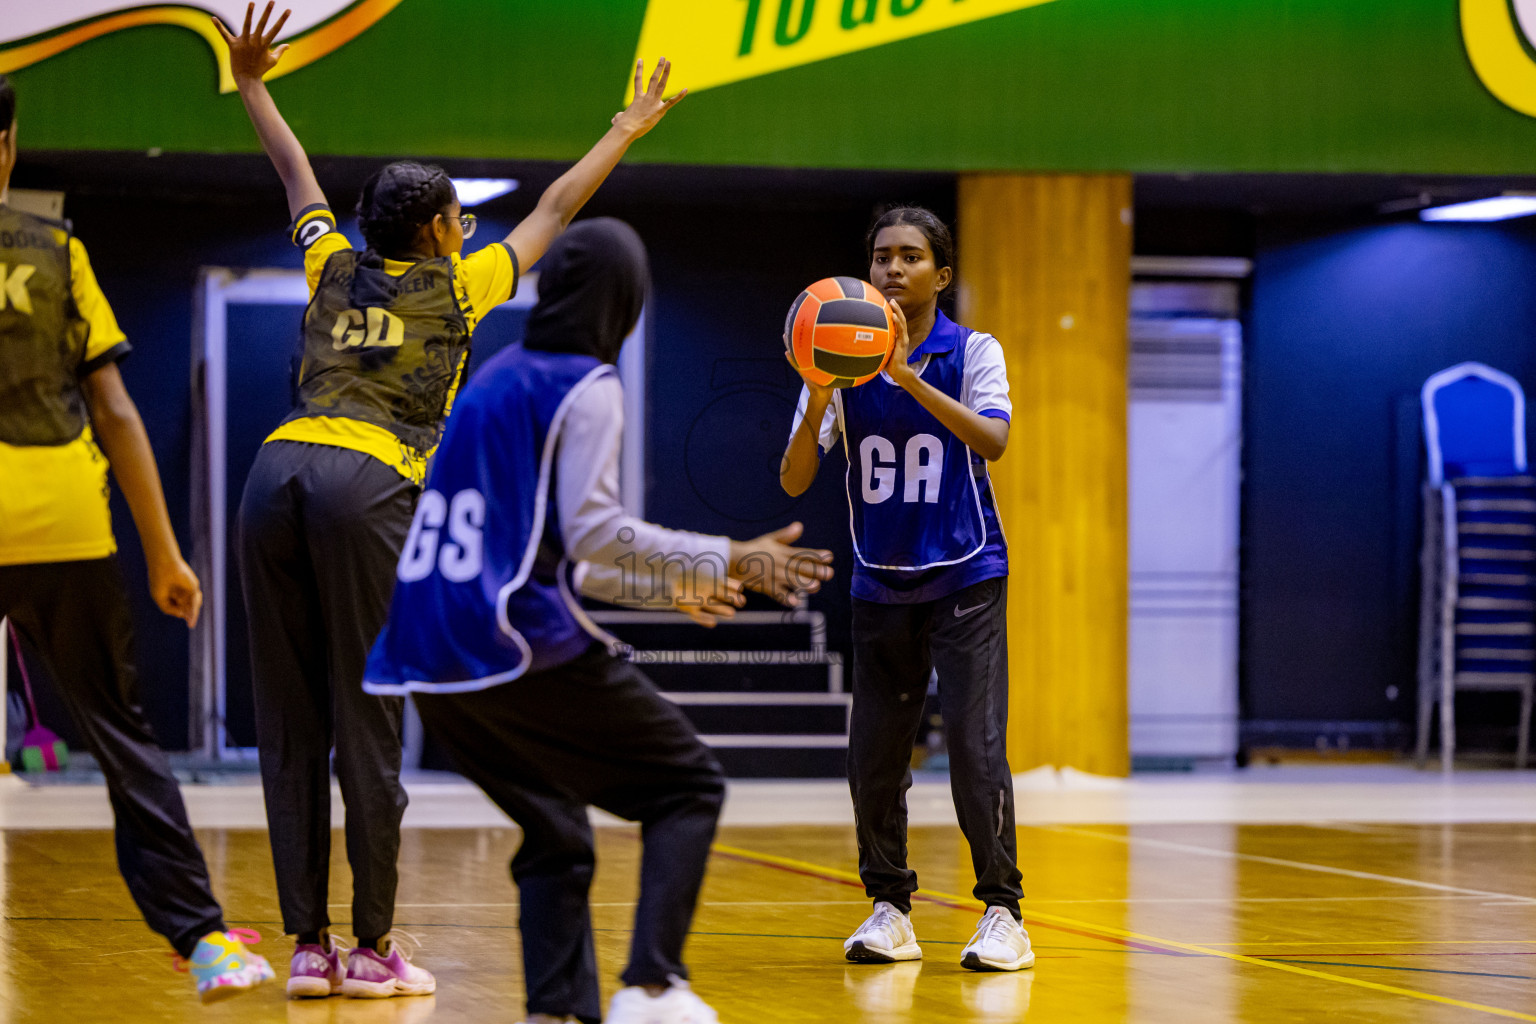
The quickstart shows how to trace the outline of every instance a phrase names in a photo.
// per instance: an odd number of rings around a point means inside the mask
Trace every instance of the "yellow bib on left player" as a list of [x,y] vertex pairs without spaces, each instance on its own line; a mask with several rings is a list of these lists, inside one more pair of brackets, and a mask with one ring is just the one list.
[[81,378],[127,351],[126,341],[97,285],[83,246],[60,224],[0,206],[0,566],[105,558],[116,550],[108,501],[107,463],[87,424]]

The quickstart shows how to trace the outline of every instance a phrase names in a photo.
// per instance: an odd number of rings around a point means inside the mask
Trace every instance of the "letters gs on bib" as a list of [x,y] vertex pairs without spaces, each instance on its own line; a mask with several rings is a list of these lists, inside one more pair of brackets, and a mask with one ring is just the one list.
[[[902,501],[909,503],[938,503],[943,473],[944,444],[938,437],[925,433],[912,436],[906,443],[902,465]],[[867,504],[880,504],[893,497],[896,491],[898,463],[894,444],[884,437],[872,434],[863,438],[858,447],[862,469],[862,497]]]
[[427,490],[422,494],[398,565],[397,576],[401,582],[415,582],[425,579],[436,569],[447,580],[458,583],[467,582],[479,577],[483,562],[483,532],[486,516],[486,499],[477,489],[465,489],[454,494],[451,500],[436,490]]

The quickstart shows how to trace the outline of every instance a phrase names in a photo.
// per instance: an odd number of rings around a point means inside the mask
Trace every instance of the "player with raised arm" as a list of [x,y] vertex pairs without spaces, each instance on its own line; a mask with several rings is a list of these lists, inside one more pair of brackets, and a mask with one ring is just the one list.
[[[216,21],[229,47],[232,72],[255,131],[285,186],[295,242],[303,247],[311,301],[305,315],[297,407],[264,442],[247,481],[239,515],[239,555],[249,625],[260,761],[284,928],[298,939],[288,985],[290,996],[384,996],[432,993],[436,981],[391,944],[400,824],[407,797],[400,782],[402,699],[363,693],[363,662],[385,618],[394,571],[431,456],[464,374],[472,334],[480,318],[514,293],[519,274],[537,262],[625,154],[682,96],[664,97],[670,66],[661,60],[647,82],[637,65],[635,98],[593,148],[545,191],[533,212],[500,242],[461,256],[476,221],[465,214],[443,169],[409,162],[388,164],[367,181],[356,209],[367,247],[359,252],[340,233],[303,148],[278,111],[262,77],[280,62],[286,46],[272,48],[287,18],[268,4],[258,21],[252,3],[238,35]],[[335,770],[346,806],[346,845],[353,876],[352,928],[358,940],[343,970],[328,918],[331,748],[335,746]]]

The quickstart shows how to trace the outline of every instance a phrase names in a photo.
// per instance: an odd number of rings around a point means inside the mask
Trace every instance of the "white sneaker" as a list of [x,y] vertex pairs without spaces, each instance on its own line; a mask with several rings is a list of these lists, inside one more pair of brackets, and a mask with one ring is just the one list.
[[923,957],[908,915],[901,912],[888,902],[881,901],[874,904],[874,912],[844,944],[846,960],[858,963],[883,963],[918,960]]
[[699,998],[684,981],[673,979],[669,988],[659,996],[652,996],[642,987],[625,987],[616,992],[610,1003],[604,1024],[719,1024],[716,1012]]
[[962,952],[961,965],[968,969],[978,971],[1013,971],[1033,967],[1035,959],[1027,933],[1004,907],[990,907],[983,916],[974,935]]

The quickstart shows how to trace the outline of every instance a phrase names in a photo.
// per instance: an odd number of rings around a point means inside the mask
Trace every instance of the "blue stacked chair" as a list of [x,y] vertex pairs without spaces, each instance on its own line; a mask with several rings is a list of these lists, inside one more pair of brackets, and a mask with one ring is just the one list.
[[1421,766],[1427,758],[1431,723],[1436,704],[1440,705],[1442,767],[1449,772],[1455,749],[1455,695],[1458,690],[1516,691],[1521,697],[1516,766],[1523,768],[1527,761],[1533,694],[1536,690],[1536,480],[1527,473],[1524,394],[1514,379],[1481,363],[1466,362],[1435,374],[1423,385],[1422,398],[1428,465],[1424,502],[1417,756]]

